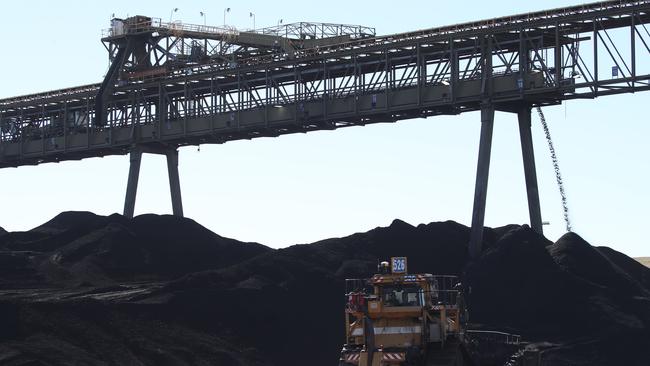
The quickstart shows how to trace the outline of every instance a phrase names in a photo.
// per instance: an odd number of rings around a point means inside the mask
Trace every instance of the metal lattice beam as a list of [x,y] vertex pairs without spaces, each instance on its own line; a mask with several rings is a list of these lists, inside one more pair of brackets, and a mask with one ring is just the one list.
[[[599,3],[387,36],[354,38],[346,42],[311,48],[296,48],[291,52],[272,47],[264,49],[237,43],[236,39],[203,29],[174,29],[153,24],[148,28],[136,28],[138,37],[145,35],[140,51],[133,51],[102,105],[104,113],[98,113],[95,98],[101,88],[100,84],[0,100],[0,168],[126,153],[133,144],[163,144],[174,147],[277,135],[479,110],[486,98],[503,110],[515,109],[521,101],[533,106],[560,103],[565,100],[650,90],[650,66],[637,61],[650,55],[650,1],[609,1]],[[179,49],[198,41],[208,58],[206,62],[174,63],[170,61]],[[117,57],[117,37],[105,37],[111,58]],[[215,42],[227,42],[233,53],[224,54]],[[175,66],[155,71],[168,62]],[[616,66],[616,76],[609,71]]]

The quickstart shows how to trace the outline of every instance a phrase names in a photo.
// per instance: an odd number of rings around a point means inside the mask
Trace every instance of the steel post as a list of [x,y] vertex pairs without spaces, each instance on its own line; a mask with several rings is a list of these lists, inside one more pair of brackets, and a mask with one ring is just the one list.
[[174,216],[183,217],[183,210],[181,193],[178,166],[178,150],[174,149],[170,150],[166,153],[171,196],[173,212]]
[[526,106],[518,111],[519,128],[525,177],[527,193],[530,222],[532,229],[538,233],[543,234],[542,220],[538,187],[531,129],[531,106]]
[[138,185],[139,175],[142,157],[142,150],[138,149],[133,149],[130,153],[130,166],[127,187],[124,209],[124,216],[128,218],[133,218]]
[[166,155],[173,213],[175,216],[184,217],[183,211],[178,168],[178,149],[165,147],[164,148],[147,146],[136,146],[130,152],[130,166],[124,210],[124,216],[128,218],[133,218],[136,198],[140,167],[143,153]]
[[470,257],[475,260],[480,255],[482,246],[488,182],[492,140],[494,121],[494,115],[495,111],[494,106],[492,103],[481,105],[481,131],[475,190],[474,204],[473,209],[469,248]]

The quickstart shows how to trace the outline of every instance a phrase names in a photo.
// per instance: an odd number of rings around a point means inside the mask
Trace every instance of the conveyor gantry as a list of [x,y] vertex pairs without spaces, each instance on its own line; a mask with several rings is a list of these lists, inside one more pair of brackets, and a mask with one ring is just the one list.
[[132,153],[132,171],[124,214],[133,214],[139,157],[144,152],[165,153],[168,158],[176,214],[183,215],[175,159],[179,147],[379,123],[480,110],[482,126],[472,227],[472,256],[480,253],[494,116],[496,111],[518,113],[532,227],[540,233],[542,229],[530,126],[531,107],[558,104],[565,100],[650,90],[650,63],[645,61],[650,53],[650,0],[640,1],[608,1],[385,36],[375,36],[374,28],[316,23],[301,23],[252,32],[241,32],[230,28],[182,25],[144,17],[117,20],[103,39],[113,66],[103,83],[0,100],[0,168]]

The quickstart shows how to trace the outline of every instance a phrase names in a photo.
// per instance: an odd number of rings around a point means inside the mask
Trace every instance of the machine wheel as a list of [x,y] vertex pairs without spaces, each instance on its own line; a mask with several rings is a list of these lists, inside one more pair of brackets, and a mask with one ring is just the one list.
[[464,355],[461,344],[457,349],[456,366],[465,366]]
[[441,348],[440,344],[431,344],[428,348],[424,366],[464,366],[464,357],[462,349],[462,345],[460,341],[456,339],[449,339],[445,344],[444,348]]

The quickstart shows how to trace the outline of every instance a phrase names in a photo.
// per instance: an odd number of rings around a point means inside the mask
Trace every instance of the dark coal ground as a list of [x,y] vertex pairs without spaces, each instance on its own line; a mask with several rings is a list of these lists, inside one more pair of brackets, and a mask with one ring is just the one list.
[[397,220],[388,226],[359,234],[276,250],[254,243],[244,243],[218,236],[191,220],[145,214],[130,221],[119,215],[105,217],[83,212],[66,212],[32,231],[7,233],[0,229],[0,365],[336,365],[343,336],[344,278],[370,276],[378,260],[397,255],[409,256],[410,272],[463,275],[473,328],[493,329],[519,333],[530,342],[547,342],[542,357],[545,365],[648,365],[650,361],[650,270],[629,257],[606,247],[594,247],[575,234],[567,234],[553,244],[526,226],[510,226],[486,230],[486,249],[479,260],[471,264],[466,256],[470,229],[452,221],[415,226]]

